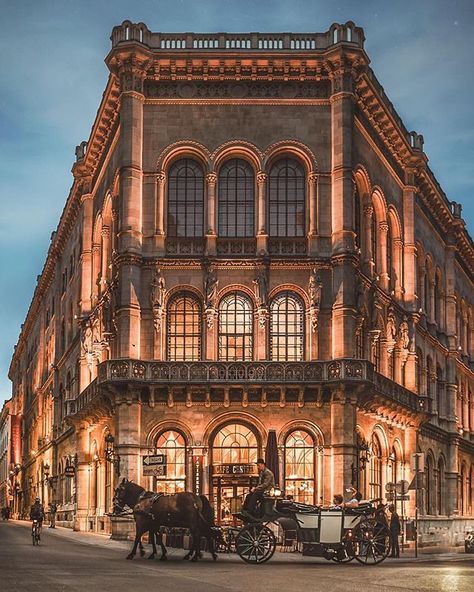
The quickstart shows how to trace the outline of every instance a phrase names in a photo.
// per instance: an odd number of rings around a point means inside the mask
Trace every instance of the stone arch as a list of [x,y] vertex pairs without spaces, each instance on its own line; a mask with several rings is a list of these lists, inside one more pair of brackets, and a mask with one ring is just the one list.
[[262,155],[258,148],[250,142],[236,140],[231,142],[227,142],[221,145],[214,150],[211,156],[212,165],[214,171],[218,172],[224,162],[232,158],[241,158],[249,162],[254,170],[255,176],[262,169]]
[[383,427],[379,424],[375,424],[372,429],[370,440],[370,442],[375,434],[378,438],[382,448],[382,455],[383,459],[387,459],[389,454],[389,442],[387,436]]
[[252,305],[253,309],[256,310],[257,306],[255,294],[249,287],[243,284],[229,284],[219,290],[217,298],[217,308],[219,308],[220,303],[224,297],[230,293],[237,292],[241,292],[250,298]]
[[309,308],[310,304],[307,292],[299,286],[292,284],[286,283],[288,284],[281,284],[272,288],[268,295],[268,300],[270,301],[274,298],[281,292],[293,292],[301,298],[303,302],[305,308],[305,312],[307,312]]
[[363,165],[359,164],[355,169],[353,176],[354,180],[360,195],[362,201],[362,205],[367,205],[370,201],[370,196],[372,193],[372,186],[369,174],[367,170]]
[[308,146],[303,143],[296,140],[283,140],[267,147],[264,152],[263,157],[263,167],[268,172],[274,162],[280,157],[286,155],[290,155],[303,163],[307,177],[310,173],[317,172],[318,168],[318,164],[315,156]]
[[197,142],[190,140],[183,140],[167,146],[158,157],[156,171],[168,171],[171,165],[176,161],[182,158],[192,158],[198,161],[201,165],[203,167],[204,175],[212,170],[211,160],[211,155],[207,147]]
[[313,437],[314,441],[317,446],[325,446],[325,440],[324,435],[320,427],[312,421],[302,419],[300,420],[292,420],[286,423],[280,430],[278,436],[278,446],[283,447],[287,438],[291,432],[300,429],[308,432]]
[[239,423],[251,428],[256,434],[260,441],[261,447],[263,449],[266,443],[268,434],[267,430],[263,423],[254,415],[243,411],[233,412],[226,412],[213,418],[206,427],[203,436],[203,444],[209,448],[212,446],[212,440],[217,432],[226,425],[233,423]]
[[154,450],[157,438],[160,434],[169,430],[177,431],[182,434],[185,439],[186,445],[187,447],[196,445],[195,444],[192,430],[181,420],[166,419],[158,423],[154,423],[150,429],[149,427],[145,440],[145,444],[147,448]]
[[167,290],[164,301],[164,308],[166,312],[169,301],[177,294],[183,292],[189,292],[198,298],[202,308],[204,305],[204,296],[203,292],[194,286],[187,284],[180,284],[175,286],[174,286]]

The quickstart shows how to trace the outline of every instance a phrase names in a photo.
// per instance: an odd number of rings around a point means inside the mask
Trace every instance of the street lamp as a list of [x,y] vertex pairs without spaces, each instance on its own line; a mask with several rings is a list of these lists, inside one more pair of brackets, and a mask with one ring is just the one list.
[[112,434],[108,433],[105,437],[105,457],[106,461],[112,463],[115,469],[117,476],[120,474],[120,455],[116,452],[114,447],[115,439]]
[[357,464],[352,463],[351,467],[352,475],[352,485],[357,487],[359,490],[359,481],[360,473],[364,472],[366,466],[369,461],[370,457],[370,445],[365,441],[363,440],[357,443]]
[[48,462],[46,462],[43,466],[43,470],[46,481],[50,480],[49,479],[50,471],[50,466]]

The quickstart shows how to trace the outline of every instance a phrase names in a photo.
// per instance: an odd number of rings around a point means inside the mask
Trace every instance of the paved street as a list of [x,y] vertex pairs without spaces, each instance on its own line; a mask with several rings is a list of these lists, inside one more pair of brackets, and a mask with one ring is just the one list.
[[181,561],[182,551],[170,549],[170,560],[166,563],[138,558],[132,562],[124,559],[130,543],[117,542],[95,535],[76,534],[61,528],[54,532],[44,528],[41,547],[32,547],[28,526],[23,523],[0,523],[0,590],[5,591],[32,592],[107,591],[156,590],[160,592],[190,592],[286,590],[312,592],[322,591],[329,592],[360,590],[375,592],[413,590],[423,591],[470,592],[474,589],[474,558],[463,554],[424,558],[416,562],[412,560],[390,561],[379,567],[365,567],[357,564],[339,565],[302,557],[295,554],[278,554],[267,564],[260,566],[247,566],[235,556],[220,556],[215,564],[208,558],[197,564]]

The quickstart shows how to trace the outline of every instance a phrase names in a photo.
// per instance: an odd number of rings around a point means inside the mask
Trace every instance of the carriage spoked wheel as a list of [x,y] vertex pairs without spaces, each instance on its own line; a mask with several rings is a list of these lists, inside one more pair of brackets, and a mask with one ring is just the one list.
[[337,549],[336,553],[330,558],[337,563],[348,563],[355,559],[355,548],[352,533],[350,535],[346,535],[343,539],[341,548]]
[[274,554],[276,547],[276,539],[272,531],[267,527],[261,524],[251,524],[242,528],[236,538],[235,543],[236,550],[239,556],[247,563],[260,564],[269,560]]
[[359,562],[366,565],[374,565],[384,561],[389,554],[390,550],[390,531],[386,525],[372,521],[364,521],[355,528],[354,533],[354,545],[355,559]]

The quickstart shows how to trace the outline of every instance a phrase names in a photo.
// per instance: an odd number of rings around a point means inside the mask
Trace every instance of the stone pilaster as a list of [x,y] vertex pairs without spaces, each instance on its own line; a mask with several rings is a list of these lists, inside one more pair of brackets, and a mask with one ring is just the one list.
[[141,471],[140,452],[141,416],[141,406],[136,393],[128,392],[123,396],[117,396],[116,417],[115,449],[120,457],[120,476],[138,483],[142,481]]
[[[347,392],[342,387],[332,393],[331,404],[331,439],[332,461],[332,473],[333,477],[332,484],[331,499],[334,494],[342,491],[345,486],[351,483],[352,479],[352,465],[357,462],[356,457],[356,397]],[[335,476],[338,481],[333,481]]]
[[88,530],[87,525],[87,519],[89,508],[89,466],[90,456],[89,452],[90,444],[89,425],[85,423],[80,425],[76,429],[77,455],[76,478],[76,511],[74,519],[74,530],[79,531],[84,531]]
[[165,251],[165,246],[164,242],[165,234],[165,224],[164,220],[166,197],[166,175],[164,171],[160,171],[156,178],[156,211],[155,234],[155,246],[157,254],[162,255]]
[[216,194],[217,174],[213,172],[206,174],[207,202],[207,220],[206,243],[206,251],[208,255],[215,255],[217,246],[216,217]]
[[268,243],[268,234],[266,218],[266,193],[267,175],[263,172],[258,172],[257,175],[257,253],[261,255],[267,254],[268,250],[267,241]]
[[403,281],[405,293],[404,295],[405,303],[410,310],[417,311],[421,305],[420,293],[418,295],[419,300],[416,299],[416,279],[417,275],[416,268],[415,224],[415,213],[414,213],[416,193],[417,189],[414,184],[414,179],[415,171],[409,168],[406,172],[405,186],[403,192],[403,225],[404,239],[403,262],[404,277]]

